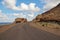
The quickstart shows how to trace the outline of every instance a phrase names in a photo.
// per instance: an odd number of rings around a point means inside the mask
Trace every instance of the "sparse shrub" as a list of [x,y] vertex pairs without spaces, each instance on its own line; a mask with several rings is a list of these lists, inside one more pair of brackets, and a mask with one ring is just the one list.
[[47,23],[42,23],[42,27],[43,26],[47,27]]
[[46,27],[48,24],[47,22],[39,22],[40,24],[41,25]]
[[60,25],[60,22],[57,23]]
[[43,23],[42,26],[45,26]]
[[47,26],[49,24],[46,23],[45,25]]

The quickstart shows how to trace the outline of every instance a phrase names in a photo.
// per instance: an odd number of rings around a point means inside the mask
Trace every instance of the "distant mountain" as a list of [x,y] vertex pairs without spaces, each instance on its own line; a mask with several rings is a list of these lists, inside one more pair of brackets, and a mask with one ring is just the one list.
[[0,26],[1,25],[11,24],[11,22],[0,22]]
[[42,15],[38,15],[33,21],[58,21],[59,23],[60,19],[60,2],[57,6],[46,12],[41,14]]

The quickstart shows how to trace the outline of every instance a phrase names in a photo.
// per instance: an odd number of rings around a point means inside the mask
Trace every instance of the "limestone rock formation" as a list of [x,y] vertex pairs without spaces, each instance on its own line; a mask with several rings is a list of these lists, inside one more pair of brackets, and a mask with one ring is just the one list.
[[57,6],[46,12],[41,14],[42,15],[38,15],[33,21],[58,21],[59,23],[60,19],[60,4],[57,5]]
[[15,23],[23,23],[27,22],[27,19],[23,18],[16,18],[15,21]]

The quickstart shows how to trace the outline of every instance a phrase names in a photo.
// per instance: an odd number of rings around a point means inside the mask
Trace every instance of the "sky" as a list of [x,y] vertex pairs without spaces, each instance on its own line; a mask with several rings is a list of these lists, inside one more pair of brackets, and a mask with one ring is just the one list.
[[41,14],[51,9],[56,6],[60,3],[60,0],[0,0],[0,22],[14,22],[16,18],[25,18],[29,21],[33,20],[38,14]]

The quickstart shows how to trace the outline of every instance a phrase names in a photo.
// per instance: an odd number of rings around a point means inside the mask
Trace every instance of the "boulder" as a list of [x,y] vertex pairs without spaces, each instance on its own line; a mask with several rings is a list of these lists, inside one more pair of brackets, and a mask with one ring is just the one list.
[[23,18],[16,18],[15,21],[15,23],[23,23],[27,22],[27,19]]

